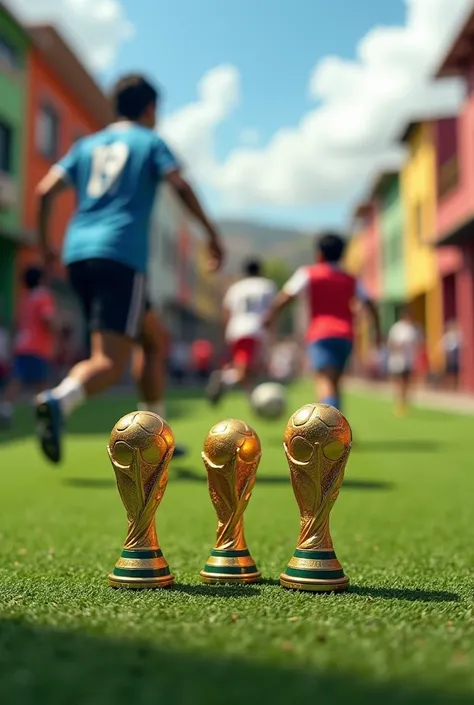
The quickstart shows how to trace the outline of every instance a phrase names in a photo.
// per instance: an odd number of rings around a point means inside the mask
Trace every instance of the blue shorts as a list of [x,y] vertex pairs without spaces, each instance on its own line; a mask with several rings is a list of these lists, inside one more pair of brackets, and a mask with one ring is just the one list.
[[49,378],[50,368],[49,362],[44,358],[33,355],[25,354],[16,356],[14,361],[13,376],[26,386],[34,386],[43,384],[47,382]]
[[345,338],[324,338],[308,344],[308,354],[311,367],[315,371],[320,371],[326,368],[332,368],[343,372],[351,354],[353,345],[352,341]]

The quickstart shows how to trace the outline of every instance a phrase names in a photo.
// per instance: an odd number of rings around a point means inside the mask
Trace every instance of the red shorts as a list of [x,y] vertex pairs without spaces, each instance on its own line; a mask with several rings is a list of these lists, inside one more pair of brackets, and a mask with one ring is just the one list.
[[259,361],[259,357],[261,346],[260,340],[248,337],[235,340],[230,345],[232,360],[233,364],[240,367],[251,368],[255,368]]

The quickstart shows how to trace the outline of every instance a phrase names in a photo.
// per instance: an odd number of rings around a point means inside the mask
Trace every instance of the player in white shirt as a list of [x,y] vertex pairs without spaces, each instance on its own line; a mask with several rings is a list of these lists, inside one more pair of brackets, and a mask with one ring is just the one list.
[[226,389],[238,385],[248,388],[261,360],[267,336],[263,321],[277,293],[277,287],[272,281],[262,275],[262,263],[254,259],[244,266],[244,277],[229,288],[224,298],[223,305],[225,324],[225,338],[230,352],[231,364],[222,371],[215,371],[211,376],[207,389],[208,399],[213,403],[217,403]]
[[413,374],[423,338],[420,330],[413,318],[410,309],[406,306],[399,321],[393,325],[389,333],[387,342],[388,346],[388,370],[394,380],[397,405],[396,411],[399,416],[406,413]]

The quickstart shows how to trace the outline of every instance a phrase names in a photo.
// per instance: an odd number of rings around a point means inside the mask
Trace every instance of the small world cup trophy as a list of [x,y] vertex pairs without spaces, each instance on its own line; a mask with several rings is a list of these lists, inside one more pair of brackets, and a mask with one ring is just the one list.
[[112,430],[108,447],[108,454],[115,472],[119,492],[127,513],[128,531],[121,555],[108,579],[111,586],[115,588],[133,588],[138,589],[167,587],[173,583],[174,578],[158,544],[155,522],[155,515],[166,488],[168,477],[168,466],[174,452],[174,437],[168,424],[158,415],[148,412],[133,412],[119,419]]
[[282,586],[293,589],[315,591],[343,591],[349,586],[349,580],[336,556],[329,528],[329,514],[338,496],[351,447],[352,438],[351,429],[345,417],[334,407],[324,404],[310,404],[303,407],[293,414],[285,428],[284,447],[290,469],[292,486],[300,511],[300,534],[295,552],[280,580]]
[[213,427],[206,438],[202,455],[208,476],[208,485],[211,499],[218,517],[217,540],[209,558],[200,575],[204,583],[250,583],[257,582],[261,576],[248,549],[244,535],[243,515],[250,499],[261,455],[261,447],[259,439],[254,430],[241,421],[230,419],[222,422]]

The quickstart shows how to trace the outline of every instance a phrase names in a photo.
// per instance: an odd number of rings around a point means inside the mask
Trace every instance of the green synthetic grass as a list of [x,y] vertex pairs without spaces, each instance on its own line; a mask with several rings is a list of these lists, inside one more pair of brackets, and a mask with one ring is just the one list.
[[[77,413],[70,425],[66,462],[59,470],[45,464],[35,451],[28,412],[19,413],[17,431],[1,437],[0,550],[0,705],[77,705],[236,704],[265,700],[272,705],[313,702],[355,705],[409,703],[440,705],[474,702],[473,524],[473,418],[416,410],[405,420],[394,419],[388,401],[351,396],[345,410],[353,426],[355,441],[344,485],[332,516],[332,532],[337,553],[353,585],[350,593],[334,596],[284,591],[276,581],[293,552],[298,532],[298,515],[281,446],[284,421],[271,424],[252,419],[242,397],[229,398],[221,409],[210,411],[197,395],[175,395],[170,412],[178,441],[190,445],[190,457],[173,463],[168,488],[157,516],[162,549],[178,581],[171,591],[126,592],[108,589],[105,578],[118,557],[127,524],[105,451],[107,433],[119,416],[133,408],[133,400],[109,399],[95,402]],[[264,450],[258,481],[245,518],[248,544],[266,580],[260,586],[208,587],[200,584],[198,575],[212,547],[216,523],[199,454],[204,436],[213,423],[231,415],[249,420],[260,434]],[[312,387],[301,385],[290,392],[292,409],[312,399]]]

